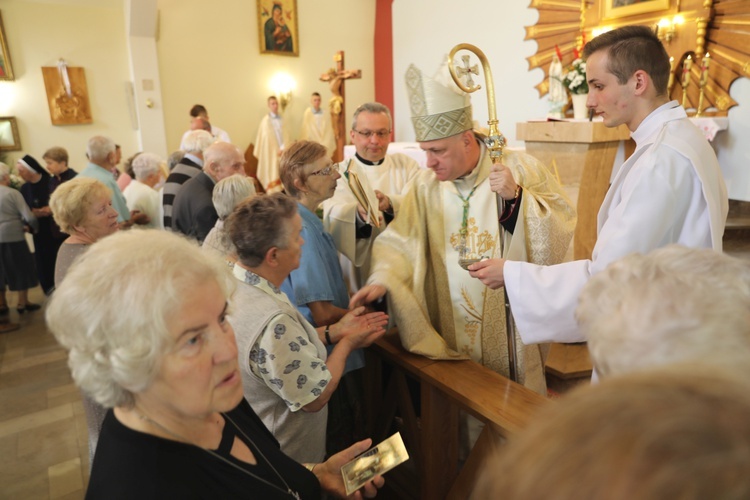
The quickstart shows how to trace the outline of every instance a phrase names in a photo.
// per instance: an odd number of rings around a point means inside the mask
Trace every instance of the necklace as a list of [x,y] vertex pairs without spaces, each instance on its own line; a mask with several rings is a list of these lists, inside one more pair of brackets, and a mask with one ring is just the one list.
[[277,490],[289,495],[297,500],[301,500],[299,493],[291,489],[282,476],[260,450],[259,448],[229,416],[224,413],[220,413],[226,421],[230,422],[234,429],[238,432],[245,438],[246,442],[250,443],[254,449],[253,451],[265,461],[283,484],[286,490],[271,482],[263,478],[256,475],[212,450],[193,444],[189,440],[167,428],[136,409],[137,416],[142,420],[152,424],[167,433],[185,443],[203,450],[218,459],[238,470],[272,487]]
[[468,233],[468,214],[470,206],[470,199],[473,195],[478,186],[477,183],[470,191],[466,197],[462,196],[457,186],[456,187],[456,193],[461,200],[463,204],[463,208],[461,228],[459,232],[460,236],[465,238]]

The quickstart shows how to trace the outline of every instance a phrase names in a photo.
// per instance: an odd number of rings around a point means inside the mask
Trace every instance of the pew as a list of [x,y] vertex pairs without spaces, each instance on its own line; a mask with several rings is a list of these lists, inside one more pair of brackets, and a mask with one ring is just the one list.
[[[367,364],[365,368],[365,418],[368,433],[376,443],[389,436],[396,414],[402,419],[401,433],[418,477],[419,490],[418,497],[426,499],[463,499],[468,498],[485,461],[505,440],[525,427],[532,416],[548,402],[546,398],[470,360],[454,361],[438,361],[407,352],[401,345],[397,332],[390,332],[367,349]],[[485,427],[465,462],[459,467],[459,409],[485,423]],[[407,379],[418,385],[420,394],[421,417],[417,418]],[[382,375],[387,372],[387,381]]]

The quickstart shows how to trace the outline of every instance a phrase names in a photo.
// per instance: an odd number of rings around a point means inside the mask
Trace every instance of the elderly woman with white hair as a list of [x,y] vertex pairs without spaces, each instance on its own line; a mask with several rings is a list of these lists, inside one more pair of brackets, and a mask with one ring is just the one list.
[[131,162],[134,178],[127,186],[123,192],[128,208],[131,212],[135,211],[146,214],[150,220],[143,228],[163,228],[163,222],[160,213],[161,200],[158,192],[155,187],[162,179],[162,167],[163,161],[161,157],[153,153],[140,153]]
[[[91,498],[134,498],[151,499],[174,498],[320,498],[321,490],[345,497],[340,467],[370,445],[366,440],[321,464],[300,465],[281,452],[276,441],[243,398],[234,332],[227,320],[227,302],[235,283],[225,263],[205,254],[191,242],[168,231],[123,231],[98,242],[76,262],[53,296],[47,310],[47,324],[60,343],[69,350],[69,364],[74,380],[81,388],[109,410],[102,429],[86,497]],[[371,482],[361,493],[374,496],[376,488]],[[126,278],[127,293],[112,284]]]
[[586,336],[594,365],[599,376],[608,377],[668,364],[710,362],[723,366],[735,360],[750,360],[750,263],[709,249],[697,249],[672,245],[646,254],[632,254],[611,264],[587,283],[580,296],[576,316],[582,331]]
[[202,249],[215,252],[230,263],[237,261],[236,250],[224,226],[225,220],[241,202],[256,195],[255,187],[252,179],[244,175],[236,174],[216,182],[212,194],[212,201],[219,218],[202,243]]
[[17,311],[21,314],[27,311],[34,311],[39,309],[41,305],[28,303],[28,290],[38,285],[37,272],[33,257],[25,240],[25,228],[29,227],[35,232],[38,228],[38,222],[20,192],[10,187],[10,168],[5,164],[0,162],[0,285],[3,289],[0,293],[0,317],[8,315],[9,311],[5,295],[6,287],[12,291],[18,291]]

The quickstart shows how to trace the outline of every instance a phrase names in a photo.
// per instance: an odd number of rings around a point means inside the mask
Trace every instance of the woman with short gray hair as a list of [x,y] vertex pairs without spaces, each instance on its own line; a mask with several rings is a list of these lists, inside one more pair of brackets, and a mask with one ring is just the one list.
[[219,217],[214,226],[209,232],[201,245],[204,250],[215,252],[230,263],[237,261],[236,250],[224,226],[225,220],[241,202],[256,195],[256,191],[252,178],[239,174],[235,174],[217,182],[213,189],[212,198],[213,204]]
[[36,232],[38,228],[38,222],[20,192],[10,187],[10,168],[5,164],[0,162],[0,284],[1,288],[0,297],[0,317],[8,315],[9,311],[5,296],[6,286],[9,290],[18,292],[17,310],[19,314],[40,309],[40,305],[27,302],[28,290],[38,285],[37,272],[33,257],[28,247],[25,237],[26,227],[30,227],[32,231]]
[[[300,314],[279,287],[299,265],[304,241],[301,236],[302,222],[294,200],[280,193],[251,198],[236,208],[227,221],[227,231],[236,247],[238,260],[232,270],[239,283],[232,300],[231,322],[236,334],[244,392],[254,410],[278,440],[283,451],[297,460],[305,462],[319,462],[326,454],[326,430],[330,398],[337,392],[349,356],[358,349],[367,346],[386,332],[387,314],[380,312],[368,313],[361,307],[349,312],[333,324],[316,328]],[[326,344],[331,350],[329,355],[326,351]]]
[[[243,397],[234,332],[227,320],[227,301],[235,285],[230,272],[221,260],[205,254],[189,240],[170,232],[149,230],[121,232],[98,242],[74,264],[52,298],[47,311],[47,325],[60,343],[69,350],[68,362],[76,384],[108,410],[101,433],[86,498],[131,498],[150,499],[173,498],[320,498],[321,490],[345,497],[341,466],[371,445],[368,439],[320,464],[308,464],[307,468],[287,457]],[[373,496],[376,487],[369,483],[362,493]],[[125,279],[126,290],[112,285]]]

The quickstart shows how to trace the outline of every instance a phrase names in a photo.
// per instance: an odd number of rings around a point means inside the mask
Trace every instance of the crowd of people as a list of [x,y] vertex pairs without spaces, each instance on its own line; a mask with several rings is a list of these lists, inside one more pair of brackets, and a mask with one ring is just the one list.
[[[416,137],[428,160],[424,169],[408,156],[387,153],[393,130],[390,109],[379,103],[364,103],[354,112],[349,133],[356,155],[335,165],[319,95],[313,94],[305,138],[292,142],[286,134],[276,98],[272,96],[255,145],[258,185],[245,175],[245,157],[200,105],[192,107],[190,127],[169,162],[147,151],[128,158],[120,172],[121,151],[111,138],[96,136],[87,143],[88,164],[76,176],[62,147],[45,152],[46,169],[28,154],[17,165],[25,183],[19,192],[10,187],[10,168],[0,164],[0,268],[4,286],[18,293],[18,313],[40,308],[27,300],[27,290],[39,284],[50,297],[46,313],[47,326],[69,352],[69,367],[84,396],[91,457],[90,497],[310,498],[346,496],[340,468],[373,444],[362,432],[363,351],[395,324],[404,349],[434,359],[470,359],[509,377],[504,286],[517,326],[518,383],[545,395],[545,342],[588,341],[600,385],[585,388],[549,409],[494,459],[474,492],[480,498],[602,498],[664,498],[681,466],[696,456],[683,483],[684,499],[712,496],[697,477],[717,473],[746,495],[750,434],[745,423],[750,396],[738,373],[750,354],[750,265],[720,253],[728,201],[715,154],[665,90],[670,64],[659,39],[646,27],[625,27],[603,34],[586,44],[590,107],[609,126],[628,125],[638,147],[616,175],[599,214],[598,242],[590,260],[562,263],[577,220],[571,202],[547,167],[525,153],[507,151],[498,165],[491,162],[483,136],[474,130],[471,101],[444,77],[431,78],[412,65],[405,77]],[[376,475],[354,497],[373,497],[385,481]],[[469,447],[482,427],[467,416]],[[465,270],[460,257],[469,247],[479,258]],[[35,256],[28,250],[23,231],[34,233]],[[1,294],[0,315],[9,314],[5,294]],[[663,462],[671,462],[662,476],[652,472]],[[597,433],[597,424],[609,419],[608,432]],[[725,453],[728,457],[713,463],[709,456]],[[576,478],[586,469],[586,489]]]

